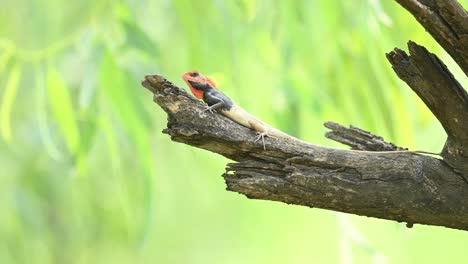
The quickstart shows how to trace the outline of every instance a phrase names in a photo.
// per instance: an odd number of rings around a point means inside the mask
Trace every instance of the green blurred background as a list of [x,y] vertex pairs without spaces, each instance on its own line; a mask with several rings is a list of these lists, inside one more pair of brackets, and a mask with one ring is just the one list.
[[397,47],[405,49],[409,38],[425,46],[442,58],[466,87],[466,76],[409,13],[393,1],[332,1],[202,0],[113,1],[1,0],[0,16],[0,263],[449,263],[468,262],[468,233],[444,228],[417,225],[411,229],[393,222],[265,201],[250,200],[239,194],[226,191],[221,175],[228,160],[215,154],[172,142],[160,132],[166,126],[166,115],[152,100],[152,95],[139,85],[145,74],[162,74],[170,80],[184,87],[180,74],[195,68],[214,79],[222,89],[241,106],[275,126],[297,137],[321,145],[342,147],[324,137],[323,122],[330,120],[367,129],[401,146],[429,151],[439,151],[445,140],[445,134],[438,122],[412,91],[394,75],[383,54]]

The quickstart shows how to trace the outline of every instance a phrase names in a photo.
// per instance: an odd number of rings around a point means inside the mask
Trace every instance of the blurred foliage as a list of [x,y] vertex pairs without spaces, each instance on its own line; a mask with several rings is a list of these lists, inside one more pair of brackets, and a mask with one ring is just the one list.
[[210,153],[173,142],[160,132],[166,125],[166,115],[152,102],[150,94],[139,85],[144,75],[160,73],[183,87],[180,75],[187,70],[197,69],[214,78],[226,93],[246,109],[282,130],[317,144],[342,147],[324,138],[323,122],[330,120],[353,125],[372,131],[401,146],[430,151],[440,151],[445,139],[443,130],[421,101],[393,73],[383,54],[396,47],[405,48],[409,38],[440,55],[466,87],[466,78],[449,57],[406,11],[393,1],[336,1],[199,0],[113,1],[3,0],[0,12],[0,137],[0,263],[442,263],[460,263],[468,260],[466,253],[467,233],[438,227],[416,226],[409,230],[402,224],[271,202],[249,200],[239,194],[227,192],[221,175],[228,160]]

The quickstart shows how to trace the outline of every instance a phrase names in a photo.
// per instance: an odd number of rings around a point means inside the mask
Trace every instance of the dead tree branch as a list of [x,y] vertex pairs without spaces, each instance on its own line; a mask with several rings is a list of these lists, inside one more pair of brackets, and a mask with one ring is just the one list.
[[452,57],[462,69],[467,76],[468,74],[468,12],[457,1],[453,0],[395,0],[401,5],[409,11],[417,20]]
[[464,142],[468,140],[468,131],[464,125],[468,123],[468,94],[450,72],[442,61],[435,55],[427,51],[427,49],[411,41],[408,44],[410,56],[400,49],[396,49],[387,54],[387,57],[397,75],[410,86],[410,87],[424,102],[438,119],[448,134],[454,137],[457,141]]
[[397,75],[410,86],[410,87],[424,102],[441,123],[447,133],[448,137],[447,143],[442,154],[445,160],[455,168],[462,170],[468,167],[468,154],[465,150],[468,146],[468,94],[450,72],[442,61],[435,55],[431,53],[425,48],[411,41],[408,44],[410,56],[400,49],[396,49],[387,54],[387,57]]
[[280,139],[267,138],[265,151],[261,142],[255,142],[255,133],[219,114],[204,112],[205,107],[183,90],[175,86],[160,75],[146,76],[143,85],[154,94],[154,101],[168,113],[168,127],[164,131],[175,141],[191,145],[220,154],[237,162],[229,165],[224,176],[229,190],[241,193],[250,198],[272,200],[357,214],[403,222],[436,225],[468,230],[468,209],[465,205],[465,199],[468,199],[468,184],[443,161],[435,158],[407,153],[402,153],[342,150],[294,142],[286,142]]
[[[386,55],[397,75],[410,86],[438,119],[447,133],[447,141],[441,153],[443,159],[409,153],[393,152],[402,149],[366,131],[353,127],[347,128],[335,123],[328,122],[324,125],[332,130],[325,135],[334,140],[350,146],[356,150],[343,150],[323,147],[305,143],[288,141],[275,138],[267,138],[265,151],[261,142],[255,142],[255,132],[234,122],[220,114],[205,112],[203,104],[159,75],[147,75],[142,84],[154,94],[154,100],[168,115],[168,126],[163,132],[170,135],[172,140],[208,150],[232,159],[235,163],[228,164],[224,178],[230,191],[236,191],[250,198],[272,200],[404,222],[443,226],[457,229],[468,230],[468,143],[468,95],[444,64],[433,54],[413,42],[409,42],[409,56],[398,48]],[[468,73],[468,31],[467,12],[454,0],[396,0],[412,13],[457,62],[466,74]]]
[[404,148],[398,147],[391,143],[387,142],[381,137],[373,134],[369,132],[353,126],[351,126],[348,128],[341,125],[337,123],[331,122],[327,122],[323,125],[332,130],[325,134],[326,137],[333,140],[349,146],[354,150],[382,151],[396,151],[407,150]]

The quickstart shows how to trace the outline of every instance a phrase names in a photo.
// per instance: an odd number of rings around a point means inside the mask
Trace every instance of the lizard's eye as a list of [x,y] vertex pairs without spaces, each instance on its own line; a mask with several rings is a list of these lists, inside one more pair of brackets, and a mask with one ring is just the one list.
[[190,76],[193,77],[198,77],[199,75],[199,73],[197,72],[194,72],[190,73]]

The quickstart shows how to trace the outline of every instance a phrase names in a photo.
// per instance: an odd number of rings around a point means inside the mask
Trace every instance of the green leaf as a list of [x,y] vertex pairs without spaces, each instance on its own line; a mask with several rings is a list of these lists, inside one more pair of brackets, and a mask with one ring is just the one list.
[[13,54],[12,50],[7,50],[2,53],[0,57],[0,75],[1,75],[8,64],[10,60],[11,59]]
[[34,69],[35,73],[35,78],[36,84],[34,97],[35,95],[36,103],[35,113],[38,126],[38,132],[45,150],[54,160],[61,160],[64,156],[55,142],[54,137],[51,133],[51,129],[49,125],[48,102],[46,96],[46,76],[44,67],[40,64],[36,64]]
[[99,85],[104,94],[106,101],[111,107],[113,111],[128,133],[130,137],[135,143],[137,151],[136,155],[138,156],[143,168],[145,172],[145,202],[147,210],[147,218],[143,228],[143,233],[142,242],[146,241],[146,234],[150,233],[149,231],[153,216],[152,179],[152,170],[151,151],[149,147],[147,130],[141,117],[136,110],[138,105],[131,99],[133,95],[137,90],[134,89],[135,83],[130,82],[127,73],[120,69],[110,52],[106,52],[101,63],[99,74]]
[[159,54],[158,49],[153,40],[133,21],[128,21],[124,20],[122,22],[127,38],[127,40],[131,46],[143,52],[148,56],[152,58]]
[[47,74],[48,96],[49,96],[51,109],[57,123],[63,135],[66,144],[70,153],[76,153],[79,147],[80,141],[80,135],[76,120],[75,114],[73,110],[71,98],[68,87],[55,68],[50,67]]
[[[196,12],[197,8],[200,4],[196,2],[187,0],[174,0],[173,3],[174,8],[174,12],[176,15],[177,23],[181,25],[181,30],[185,37],[188,49],[190,52],[188,53],[190,65],[195,68],[199,68],[203,63],[203,58],[201,54],[200,50],[202,50],[203,43],[200,32],[200,23],[204,23],[202,18],[201,20],[199,14]],[[205,5],[208,3],[204,3]]]
[[245,16],[249,22],[253,21],[255,19],[257,10],[257,1],[255,0],[241,0],[239,3],[241,6],[245,15]]
[[[103,92],[106,100],[110,105],[117,116],[131,136],[136,142],[139,147],[143,147],[147,142],[143,140],[146,138],[146,129],[142,120],[136,111],[137,107],[132,99],[132,94],[138,90],[133,89],[134,84],[129,81],[127,74],[120,69],[119,68],[114,59],[110,53],[106,53],[103,57],[99,72],[99,85]],[[129,90],[130,86],[133,90]]]
[[3,138],[6,142],[10,142],[11,138],[11,114],[13,106],[14,101],[16,96],[21,73],[20,66],[16,64],[10,71],[5,91],[2,98],[0,109],[0,125],[1,133]]

